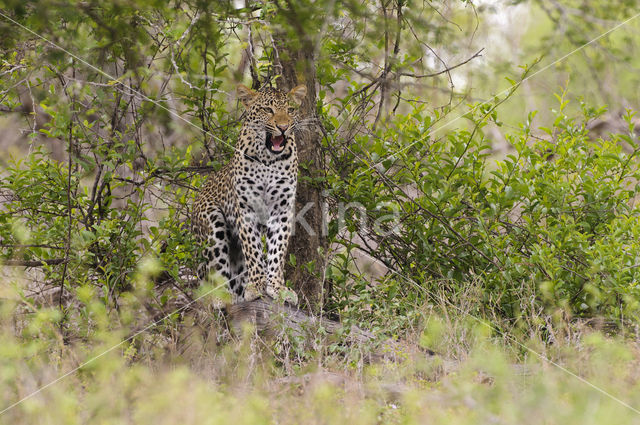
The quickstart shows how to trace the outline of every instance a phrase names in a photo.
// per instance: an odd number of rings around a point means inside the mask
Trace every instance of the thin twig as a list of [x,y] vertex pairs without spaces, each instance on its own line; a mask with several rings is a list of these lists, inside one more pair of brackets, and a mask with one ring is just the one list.
[[21,267],[42,267],[48,265],[57,265],[66,263],[68,259],[62,258],[56,259],[34,260],[10,260],[0,261],[1,266]]
[[413,78],[429,78],[437,76],[442,74],[447,73],[461,66],[466,64],[477,57],[482,57],[481,53],[483,52],[484,48],[482,48],[467,59],[455,65],[446,68],[440,71],[434,73],[426,74],[416,74],[405,72],[399,72],[398,75],[403,76],[407,76]]

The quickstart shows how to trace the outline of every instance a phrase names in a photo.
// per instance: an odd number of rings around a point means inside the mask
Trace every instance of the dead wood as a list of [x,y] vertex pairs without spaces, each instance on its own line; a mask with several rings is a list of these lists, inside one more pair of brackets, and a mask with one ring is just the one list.
[[[268,338],[278,337],[284,333],[296,338],[307,338],[315,332],[322,330],[327,336],[340,335],[340,343],[362,350],[363,360],[368,363],[380,361],[402,362],[407,360],[407,347],[400,342],[392,339],[380,340],[371,332],[352,325],[348,329],[340,322],[317,315],[291,305],[279,303],[269,298],[261,298],[253,301],[237,303],[226,307],[227,322],[231,331],[236,334],[241,334],[245,324],[250,323],[258,333]],[[420,356],[434,357],[436,353],[428,349],[420,349]]]
[[[252,301],[239,303],[227,306],[226,310],[232,330],[240,333],[243,323],[251,323],[258,332],[271,336],[276,335],[285,328],[294,336],[304,336],[309,330],[322,328],[328,334],[335,334],[347,331],[342,323],[317,315],[312,314],[293,306],[276,302],[268,298],[262,298]],[[348,337],[351,342],[358,343],[373,341],[375,337],[372,333],[361,329],[356,326],[351,326],[348,330]]]

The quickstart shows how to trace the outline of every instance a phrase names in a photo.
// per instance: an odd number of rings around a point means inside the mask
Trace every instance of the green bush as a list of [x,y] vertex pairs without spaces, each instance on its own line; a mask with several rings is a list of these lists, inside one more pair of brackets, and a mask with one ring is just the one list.
[[[337,257],[330,275],[336,280],[336,308],[357,313],[378,311],[379,324],[388,330],[387,315],[410,319],[416,307],[445,295],[448,302],[458,304],[470,285],[477,288],[475,308],[506,319],[531,318],[560,311],[568,315],[589,316],[600,315],[617,319],[638,319],[640,295],[639,252],[640,221],[636,198],[640,190],[637,134],[633,134],[632,111],[624,117],[630,126],[628,134],[612,134],[604,139],[590,135],[587,124],[605,112],[605,108],[593,109],[581,103],[579,111],[571,116],[566,102],[562,97],[551,128],[532,129],[535,113],[518,129],[507,136],[513,151],[501,159],[491,155],[492,142],[482,131],[489,122],[501,125],[492,105],[484,105],[466,116],[471,129],[448,130],[441,138],[430,135],[437,117],[430,117],[419,105],[405,115],[395,116],[392,124],[368,137],[358,137],[339,160],[344,171],[329,174],[332,194],[343,203],[358,202],[367,210],[367,225],[363,227],[355,210],[346,215],[346,233],[333,226],[331,237],[344,248]],[[352,254],[360,250],[394,270],[374,284],[350,267]],[[387,222],[386,228],[375,230],[373,221]],[[398,213],[395,221],[388,218],[394,210]]]
[[[484,131],[487,125],[500,125],[496,111],[509,97],[473,106],[463,122],[438,130],[453,115],[450,106],[432,111],[408,90],[389,114],[372,115],[372,100],[382,81],[366,83],[349,69],[361,59],[350,38],[337,34],[319,40],[316,79],[320,88],[317,108],[324,132],[323,176],[310,182],[326,188],[331,220],[328,225],[330,243],[341,248],[328,256],[329,265],[319,278],[331,283],[328,309],[342,316],[394,333],[411,325],[425,304],[474,298],[473,313],[512,320],[537,318],[542,315],[601,316],[616,319],[638,319],[638,278],[637,139],[628,112],[629,132],[598,139],[590,135],[587,124],[606,110],[581,105],[572,113],[562,95],[551,127],[536,130],[533,112],[522,126],[507,136],[513,150],[503,159],[491,154],[492,141]],[[198,256],[189,230],[189,205],[206,172],[219,168],[231,154],[240,111],[228,104],[236,75],[227,68],[226,56],[242,52],[243,45],[229,36],[244,25],[236,20],[243,12],[213,2],[198,14],[187,14],[168,5],[142,3],[129,7],[110,5],[77,11],[71,4],[53,8],[16,9],[16,18],[42,32],[64,37],[65,46],[128,85],[124,86],[60,54],[40,39],[24,46],[16,34],[3,40],[18,51],[2,51],[1,106],[12,113],[25,106],[23,88],[41,116],[33,121],[30,110],[22,121],[30,124],[29,147],[11,159],[2,159],[0,229],[0,256],[4,261],[43,265],[44,281],[73,298],[79,288],[92,287],[106,307],[118,312],[120,295],[135,291],[139,263],[159,258],[159,269],[179,281],[180,267],[191,267]],[[274,48],[266,41],[257,54],[254,73],[273,73]],[[361,251],[389,269],[375,280],[352,259]],[[261,18],[285,25],[270,3],[255,11]],[[360,205],[366,214],[366,227],[353,207],[342,222],[339,209],[350,203]],[[413,50],[393,66],[411,67],[421,49]],[[380,48],[368,35],[364,46],[375,54]],[[345,96],[329,96],[340,83]],[[274,31],[257,22],[254,31]],[[120,30],[131,26],[137,29],[129,34]],[[148,94],[149,99],[142,98],[135,89]],[[170,295],[157,300],[167,304]]]

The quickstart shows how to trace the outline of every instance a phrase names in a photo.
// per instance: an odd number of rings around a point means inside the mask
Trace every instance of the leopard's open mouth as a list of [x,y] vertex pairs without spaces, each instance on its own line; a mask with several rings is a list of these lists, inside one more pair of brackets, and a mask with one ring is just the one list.
[[287,142],[287,137],[283,134],[275,136],[268,132],[267,131],[266,141],[266,145],[269,150],[273,153],[278,154],[282,152]]

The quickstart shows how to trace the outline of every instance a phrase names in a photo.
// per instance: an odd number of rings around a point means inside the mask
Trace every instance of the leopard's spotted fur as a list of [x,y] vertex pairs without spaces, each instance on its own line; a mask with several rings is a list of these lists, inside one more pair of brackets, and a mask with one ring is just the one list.
[[[268,87],[257,92],[240,85],[237,94],[247,110],[232,160],[219,171],[211,175],[200,191],[193,206],[193,222],[195,234],[203,246],[204,261],[199,265],[198,272],[200,279],[206,279],[212,272],[217,272],[227,279],[235,302],[242,300],[252,300],[265,294],[275,299],[285,289],[284,274],[284,262],[288,243],[293,227],[294,211],[298,164],[294,130],[297,119],[297,109],[306,94],[306,86],[298,86],[287,93]],[[266,236],[266,256],[263,244],[263,235]]]

